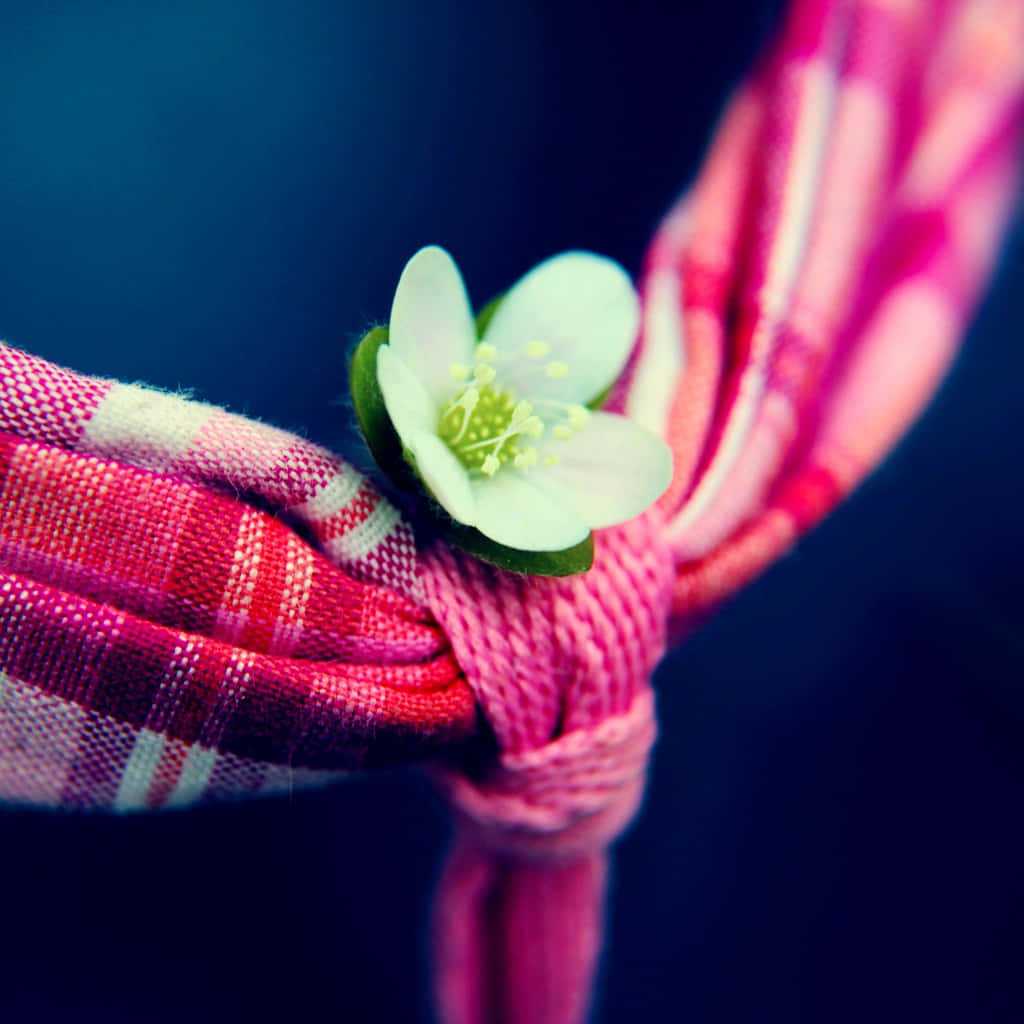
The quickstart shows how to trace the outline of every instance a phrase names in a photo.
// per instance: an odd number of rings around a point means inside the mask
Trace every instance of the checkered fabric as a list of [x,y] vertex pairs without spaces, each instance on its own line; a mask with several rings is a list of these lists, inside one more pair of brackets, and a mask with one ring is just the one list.
[[678,637],[773,562],[859,483],[910,427],[947,371],[990,271],[1019,191],[1021,114],[1024,97],[1024,5],[1017,0],[793,0],[778,38],[729,102],[696,182],[663,221],[649,250],[641,285],[644,302],[643,336],[616,397],[630,415],[667,437],[676,459],[673,482],[661,503],[678,572],[672,611]]
[[[286,788],[330,778],[340,771],[423,756],[473,730],[474,704],[439,626],[415,599],[414,550],[410,529],[370,483],[337,458],[284,433],[204,405],[142,388],[82,377],[0,345],[0,795],[7,799],[65,807],[156,807]],[[313,536],[319,551],[285,521]]]

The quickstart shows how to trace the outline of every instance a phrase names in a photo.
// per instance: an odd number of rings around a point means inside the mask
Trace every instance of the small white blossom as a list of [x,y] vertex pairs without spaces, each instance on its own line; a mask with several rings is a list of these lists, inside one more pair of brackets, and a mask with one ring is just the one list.
[[627,360],[639,323],[638,300],[629,278],[617,263],[590,253],[571,252],[552,257],[529,272],[505,295],[480,341],[459,269],[445,250],[431,246],[418,251],[404,268],[393,302],[388,341],[377,353],[378,381],[389,417],[422,480],[451,517],[503,545],[525,551],[559,551],[583,541],[591,530],[626,521],[648,508],[668,486],[672,458],[665,444],[641,426],[623,417],[585,408],[614,382]]

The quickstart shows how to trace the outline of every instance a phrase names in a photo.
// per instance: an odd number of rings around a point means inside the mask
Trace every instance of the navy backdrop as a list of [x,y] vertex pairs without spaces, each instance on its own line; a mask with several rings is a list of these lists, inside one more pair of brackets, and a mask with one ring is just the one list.
[[[635,272],[653,225],[696,166],[728,88],[748,65],[779,13],[772,0],[604,3],[231,3],[221,0],[0,4],[0,337],[81,371],[195,390],[199,396],[346,449],[345,356],[355,334],[386,316],[399,269],[420,244],[443,243],[463,266],[474,299],[490,297],[547,254],[577,246],[610,254]],[[602,1022],[1010,1021],[1022,1019],[1021,799],[1024,653],[1021,518],[1021,245],[1012,241],[953,375],[922,423],[858,495],[664,664],[658,674],[662,731],[645,812],[618,851],[599,1007]],[[449,826],[428,788],[414,773],[397,772],[290,799],[130,818],[0,813],[0,920],[9,942],[0,962],[0,1013],[5,1021],[429,1021],[426,909]]]

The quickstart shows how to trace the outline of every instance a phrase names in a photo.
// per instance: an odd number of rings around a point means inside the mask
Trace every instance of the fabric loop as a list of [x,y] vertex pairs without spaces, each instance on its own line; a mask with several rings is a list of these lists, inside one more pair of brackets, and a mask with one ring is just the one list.
[[482,773],[469,764],[436,769],[435,774],[460,823],[448,868],[442,874],[435,911],[434,948],[439,1013],[446,1024],[577,1024],[585,1014],[600,947],[607,848],[629,825],[642,799],[647,762],[656,734],[650,674],[663,652],[674,565],[664,546],[661,512],[654,508],[644,516],[596,535],[594,565],[586,574],[562,579],[526,578],[492,568],[439,544],[424,553],[423,583],[429,606],[450,640],[457,661],[492,732],[494,744]]
[[612,842],[630,821],[642,797],[648,758],[656,736],[653,690],[640,691],[625,714],[610,717],[589,728],[566,733],[540,748],[499,756],[496,770],[480,783],[456,771],[439,773],[439,780],[468,834],[491,852],[527,859],[564,859],[599,851]]
[[524,578],[493,569],[439,545],[426,555],[425,587],[431,607],[451,641],[454,654],[494,734],[497,747],[483,773],[445,768],[436,774],[473,840],[491,851],[548,859],[603,849],[628,823],[642,795],[647,759],[655,738],[654,699],[647,679],[665,646],[665,622],[672,581],[672,561],[663,555],[658,514],[654,512],[598,535],[594,565],[588,573],[565,579]]

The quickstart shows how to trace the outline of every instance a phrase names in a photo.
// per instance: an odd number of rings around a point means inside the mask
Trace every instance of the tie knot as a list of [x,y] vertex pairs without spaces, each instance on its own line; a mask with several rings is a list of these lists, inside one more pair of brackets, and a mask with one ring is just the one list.
[[472,779],[457,771],[439,770],[439,780],[469,836],[493,852],[531,860],[574,858],[603,848],[612,842],[630,821],[642,797],[647,760],[656,736],[653,690],[645,686],[624,713],[605,718],[594,725],[562,734],[543,746],[515,753],[503,752],[482,779]]
[[647,759],[655,738],[654,701],[647,678],[664,650],[672,564],[660,541],[660,520],[655,512],[597,535],[594,566],[585,574],[564,579],[525,577],[502,572],[440,545],[425,554],[424,584],[431,607],[452,643],[455,656],[494,735],[497,746],[480,772],[441,768],[440,781],[472,838],[486,848],[522,857],[547,859],[596,850],[608,844],[628,824],[642,796]]

